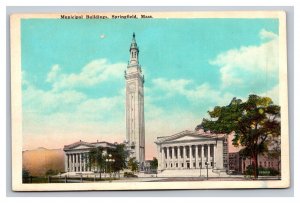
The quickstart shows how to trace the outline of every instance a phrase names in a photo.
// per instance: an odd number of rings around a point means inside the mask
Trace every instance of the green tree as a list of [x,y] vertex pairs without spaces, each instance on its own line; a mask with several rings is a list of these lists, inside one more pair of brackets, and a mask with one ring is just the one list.
[[245,102],[239,99],[233,98],[229,105],[220,107],[221,106],[216,106],[213,111],[207,111],[212,119],[203,119],[201,126],[204,130],[209,130],[215,133],[229,133],[234,132],[235,136],[233,140],[233,145],[238,146],[240,145],[244,147],[245,154],[249,155],[253,161],[252,163],[253,167],[254,178],[257,178],[258,174],[258,167],[257,158],[259,154],[267,150],[267,146],[266,145],[271,138],[280,136],[280,108],[278,105],[274,105],[271,99],[267,97],[262,97],[255,95],[249,95],[248,100]]
[[158,167],[158,161],[156,157],[153,157],[153,158],[150,163],[150,167],[151,169],[156,171]]
[[112,149],[108,149],[108,154],[111,154],[113,159],[116,160],[112,163],[111,167],[113,168],[111,168],[113,172],[119,172],[125,168],[126,168],[126,160],[128,156],[128,151],[127,153],[125,144],[118,144],[117,143],[116,148]]
[[132,172],[136,172],[138,169],[138,163],[135,158],[130,158],[128,162],[128,167]]
[[100,180],[101,178],[101,173],[105,165],[105,159],[103,155],[103,148],[101,147],[98,147],[94,148],[89,151],[87,159],[88,161],[87,165],[91,168],[100,173]]

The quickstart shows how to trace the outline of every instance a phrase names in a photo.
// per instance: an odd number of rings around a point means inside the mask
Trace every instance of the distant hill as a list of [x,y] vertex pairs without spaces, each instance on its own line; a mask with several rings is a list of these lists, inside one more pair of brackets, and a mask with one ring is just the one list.
[[23,168],[27,169],[32,176],[43,176],[50,169],[57,171],[63,172],[64,170],[64,151],[61,149],[48,149],[40,147],[40,148],[33,150],[29,150],[23,151],[22,157],[23,159]]

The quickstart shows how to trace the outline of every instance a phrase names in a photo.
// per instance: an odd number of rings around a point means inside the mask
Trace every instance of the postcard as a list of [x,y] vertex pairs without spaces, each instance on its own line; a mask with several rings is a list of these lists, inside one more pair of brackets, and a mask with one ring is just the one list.
[[286,17],[284,11],[210,11],[201,12],[59,13],[12,14],[10,18],[11,48],[12,188],[15,191],[121,190],[216,189],[269,188],[287,188],[290,184],[287,77]]

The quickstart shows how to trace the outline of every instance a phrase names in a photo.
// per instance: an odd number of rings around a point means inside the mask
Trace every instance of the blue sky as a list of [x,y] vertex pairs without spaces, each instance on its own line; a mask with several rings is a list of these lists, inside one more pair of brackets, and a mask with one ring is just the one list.
[[125,123],[124,74],[129,56],[129,48],[133,32],[137,33],[136,38],[140,51],[140,61],[145,77],[145,100],[146,154],[147,158],[155,157],[153,140],[158,136],[166,136],[188,129],[192,130],[200,123],[203,117],[207,117],[207,111],[217,105],[227,105],[233,97],[245,99],[251,93],[268,96],[278,103],[278,20],[274,19],[181,19],[83,20],[33,19],[26,19],[21,22],[22,77],[23,105],[23,148],[28,149],[38,147],[59,148],[78,140],[94,141],[96,140],[121,141],[125,140]]

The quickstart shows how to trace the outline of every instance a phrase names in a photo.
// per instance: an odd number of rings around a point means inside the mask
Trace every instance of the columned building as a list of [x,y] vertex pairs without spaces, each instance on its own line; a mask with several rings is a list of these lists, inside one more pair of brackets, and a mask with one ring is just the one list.
[[91,143],[85,142],[80,140],[80,141],[69,145],[65,145],[63,149],[65,153],[65,171],[68,172],[92,172],[96,170],[97,169],[92,168],[88,162],[88,158],[90,150],[97,147],[101,147],[103,150],[103,155],[107,154],[107,149],[114,149],[116,145],[106,142],[98,142]]
[[209,132],[205,132],[202,130],[197,131],[184,131],[174,135],[162,137],[158,137],[155,142],[157,146],[158,166],[158,171],[169,170],[192,169],[199,169],[208,167],[209,169],[224,170],[227,166],[227,156],[228,152],[227,145],[227,136],[223,134],[213,134]]
[[134,32],[129,52],[130,52],[130,60],[128,64],[127,69],[125,72],[126,90],[126,138],[127,146],[130,151],[130,157],[133,158],[134,156],[139,163],[143,163],[145,159],[145,134],[144,111],[144,78],[141,67],[139,63],[139,49],[137,45]]

